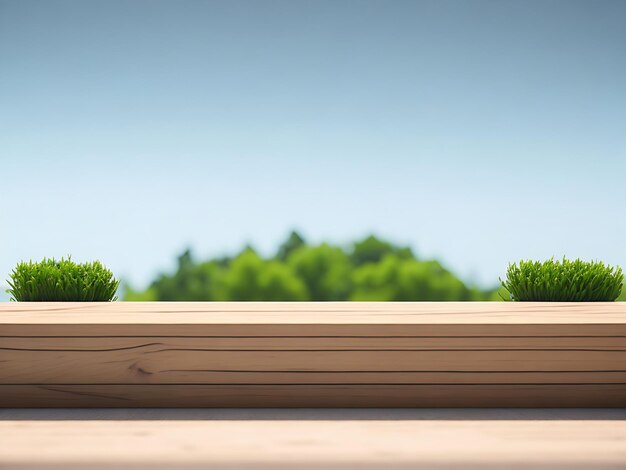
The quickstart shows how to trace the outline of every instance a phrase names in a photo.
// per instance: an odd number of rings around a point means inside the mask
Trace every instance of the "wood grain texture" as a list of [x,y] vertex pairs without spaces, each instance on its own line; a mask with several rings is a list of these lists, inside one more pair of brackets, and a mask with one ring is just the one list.
[[0,406],[119,406],[126,401],[131,406],[600,406],[624,406],[626,379],[626,304],[617,303],[449,303],[0,303]]
[[492,408],[552,408],[573,407],[618,408],[626,407],[626,384],[543,384],[521,385],[502,384],[486,385],[482,384],[460,385],[435,384],[421,385],[298,385],[192,385],[188,384],[154,385],[0,385],[0,394],[4,407],[11,408],[30,407],[38,408],[62,407],[159,408],[203,407],[226,408],[236,407],[247,408],[267,407],[272,408],[358,408],[363,407],[386,408],[479,407]]
[[499,349],[427,350],[226,350],[204,349],[198,344],[191,346],[178,344],[173,347],[165,343],[140,343],[135,347],[116,349],[83,351],[70,349],[59,350],[3,349],[0,384],[109,383],[128,383],[147,384],[170,383],[430,383],[541,383],[545,382],[568,383],[626,383],[626,351],[577,349],[551,350],[534,349],[530,350]]
[[0,466],[3,470],[150,469],[217,469],[221,470],[318,469],[437,469],[620,469],[626,467],[626,424],[622,421],[564,421],[544,420],[494,421],[430,420],[408,421],[373,420],[365,421],[338,420],[278,421],[72,421],[0,421]]
[[615,302],[603,303],[427,302],[199,302],[128,302],[106,303],[0,303],[0,336],[294,336],[509,336],[626,336],[626,303]]

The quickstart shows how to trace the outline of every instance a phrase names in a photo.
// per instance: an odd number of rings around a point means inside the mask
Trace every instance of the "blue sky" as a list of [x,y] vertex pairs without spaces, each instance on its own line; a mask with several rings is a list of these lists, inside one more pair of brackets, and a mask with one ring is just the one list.
[[200,257],[231,253],[249,242],[268,255],[293,227],[314,242],[324,240],[344,244],[371,232],[414,247],[419,256],[439,258],[462,277],[486,285],[495,283],[509,261],[530,257],[568,256],[599,259],[626,266],[624,203],[626,199],[626,2],[617,1],[283,1],[0,1],[0,219],[0,276],[3,280],[18,260],[71,254],[78,260],[97,258],[140,287],[157,272],[173,267],[176,254],[190,245]]

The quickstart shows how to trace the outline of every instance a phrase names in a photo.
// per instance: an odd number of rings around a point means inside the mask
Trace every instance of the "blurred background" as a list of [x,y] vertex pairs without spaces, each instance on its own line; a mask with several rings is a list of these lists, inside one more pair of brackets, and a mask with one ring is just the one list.
[[5,281],[17,261],[71,255],[77,261],[99,259],[124,280],[123,295],[126,299],[188,300],[465,300],[498,299],[497,284],[508,263],[523,258],[578,257],[626,266],[626,203],[626,2],[618,0],[324,1],[0,0],[0,300],[8,300]]

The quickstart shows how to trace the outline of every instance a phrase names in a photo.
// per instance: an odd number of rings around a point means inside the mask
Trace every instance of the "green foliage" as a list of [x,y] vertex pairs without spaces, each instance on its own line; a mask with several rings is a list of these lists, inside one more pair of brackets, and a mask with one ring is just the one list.
[[231,300],[235,301],[258,300],[304,300],[327,301],[358,300],[494,300],[495,291],[469,287],[435,261],[417,260],[409,248],[402,248],[372,236],[361,240],[348,250],[326,244],[307,245],[299,234],[292,232],[274,257],[265,260],[251,248],[247,248],[233,258],[229,257],[197,262],[188,250],[180,255],[176,272],[160,275],[143,293],[128,286],[124,289],[125,300]]
[[352,268],[349,258],[341,248],[332,247],[324,243],[315,247],[304,246],[294,251],[287,261],[288,266],[292,268],[294,273],[304,282],[308,290],[308,299],[316,301],[332,301],[347,300],[351,282],[350,276]]
[[511,300],[522,301],[560,301],[564,302],[587,301],[613,301],[618,298],[622,289],[624,277],[621,268],[608,266],[598,261],[586,262],[579,259],[572,261],[563,258],[562,262],[552,259],[544,262],[526,261],[510,264],[508,268],[506,281],[501,281],[503,286],[510,294]]
[[[200,263],[195,263],[189,250],[186,250],[178,259],[178,268],[175,275],[160,275],[154,282],[150,289],[153,293],[155,300],[168,301],[189,301],[222,300],[223,294],[221,290],[221,278],[223,270],[219,261],[212,261]],[[130,296],[126,293],[125,300],[132,300]],[[137,292],[131,292],[137,299]]]
[[232,264],[224,276],[224,284],[225,300],[258,300],[277,301],[282,300],[286,301],[305,300],[309,297],[306,288],[302,280],[295,276],[292,270],[286,265],[277,261],[266,261],[262,259],[251,249],[247,249],[233,260]]
[[415,258],[410,248],[406,247],[400,248],[386,241],[378,239],[376,236],[370,235],[364,239],[355,243],[351,255],[351,260],[355,266],[360,266],[366,263],[381,261],[385,255],[391,254],[395,254],[402,258]]
[[122,286],[123,293],[123,297],[125,301],[139,301],[144,302],[151,301],[155,301],[159,300],[157,297],[157,291],[154,287],[150,286],[144,291],[139,290],[135,290],[132,286],[125,282]]
[[116,300],[115,295],[120,282],[114,278],[112,273],[97,261],[79,264],[67,259],[62,258],[61,260],[45,259],[40,262],[20,262],[13,271],[8,282],[10,289],[6,291],[11,295],[11,300],[20,301],[65,301],[69,302],[108,301]]
[[296,231],[292,231],[287,239],[284,243],[280,245],[276,258],[280,261],[286,261],[290,254],[299,248],[305,245],[305,240]]
[[461,281],[435,261],[419,261],[412,259],[401,259],[396,255],[388,254],[378,263],[368,263],[356,269],[353,274],[354,290],[350,298],[352,300],[370,300],[403,301],[421,300],[426,301],[453,300],[470,300],[472,292]]
[[506,301],[510,301],[510,293],[506,288],[500,285],[495,289],[486,293],[486,297],[482,299],[476,299],[479,300],[500,301],[504,300]]

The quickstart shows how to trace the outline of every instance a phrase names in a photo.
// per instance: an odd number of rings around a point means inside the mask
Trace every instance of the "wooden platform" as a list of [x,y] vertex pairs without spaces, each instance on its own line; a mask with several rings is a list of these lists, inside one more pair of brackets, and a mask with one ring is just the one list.
[[9,407],[477,407],[626,407],[626,303],[514,303],[510,302],[360,303],[119,303],[0,303],[0,405]]
[[318,419],[297,420],[293,419],[259,420],[219,420],[199,421],[177,420],[104,420],[0,421],[0,469],[5,470],[44,470],[113,469],[117,470],[206,469],[228,470],[335,469],[393,470],[398,469],[563,469],[622,469],[626,467],[626,422],[622,420],[533,420],[523,419],[505,420],[411,419],[407,420],[365,419],[330,420]]

